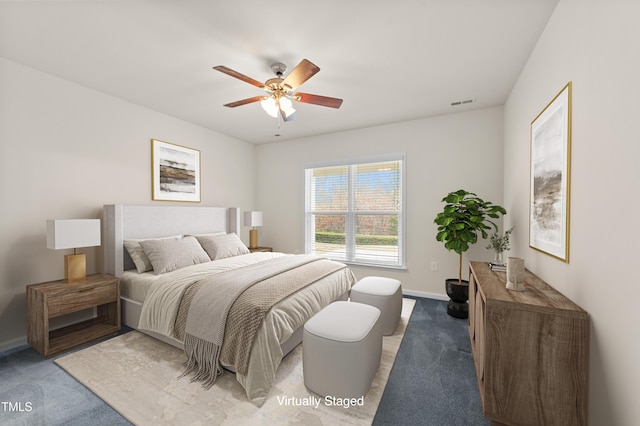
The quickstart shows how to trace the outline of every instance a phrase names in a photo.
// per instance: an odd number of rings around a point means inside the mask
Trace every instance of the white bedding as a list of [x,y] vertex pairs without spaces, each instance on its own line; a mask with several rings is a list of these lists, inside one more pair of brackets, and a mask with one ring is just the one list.
[[[275,305],[267,315],[256,336],[253,346],[246,376],[236,373],[237,380],[245,389],[248,399],[260,407],[264,403],[275,377],[275,373],[283,356],[281,345],[285,341],[314,314],[349,290],[356,280],[349,269],[345,268],[318,282],[308,286]],[[139,328],[156,332],[175,338],[173,334],[173,326],[182,294],[189,285],[200,277],[222,272],[226,270],[266,260],[284,255],[280,253],[256,252],[187,267],[161,275],[135,273],[136,277],[131,277],[132,273],[128,273],[123,276],[123,296],[126,292],[133,300],[144,300]]]
[[142,303],[146,297],[149,288],[160,276],[156,275],[152,272],[147,272],[139,273],[135,270],[124,271],[120,281],[120,293],[122,297],[133,300],[137,302]]
[[231,257],[188,267],[178,270],[159,275],[157,275],[152,271],[139,273],[135,270],[126,271],[122,274],[120,286],[121,296],[143,303],[146,298],[149,290],[153,284],[157,282],[159,278],[168,279],[175,279],[181,276],[185,273],[189,274],[193,272],[205,275],[223,271],[270,259],[284,255],[285,254],[274,252],[257,252],[252,254]]

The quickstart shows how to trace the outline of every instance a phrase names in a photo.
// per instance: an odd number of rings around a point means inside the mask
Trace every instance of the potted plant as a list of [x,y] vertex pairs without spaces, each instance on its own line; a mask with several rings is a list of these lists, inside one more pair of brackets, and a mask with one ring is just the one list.
[[468,306],[466,302],[468,298],[468,281],[462,279],[462,254],[468,250],[471,245],[476,243],[480,234],[485,240],[488,236],[487,230],[493,228],[496,232],[499,226],[491,219],[498,219],[502,215],[506,214],[506,210],[502,207],[483,200],[473,193],[461,189],[450,193],[441,200],[446,203],[442,212],[438,213],[434,221],[438,225],[436,240],[442,242],[449,251],[455,251],[459,256],[458,279],[446,279],[446,285],[447,293],[451,299],[447,310],[449,315],[459,318],[468,318]]
[[505,231],[503,235],[498,234],[498,232],[493,232],[489,239],[489,244],[485,247],[494,251],[494,259],[491,265],[498,266],[504,266],[503,256],[502,253],[510,249],[510,235],[513,230],[513,226],[509,230]]

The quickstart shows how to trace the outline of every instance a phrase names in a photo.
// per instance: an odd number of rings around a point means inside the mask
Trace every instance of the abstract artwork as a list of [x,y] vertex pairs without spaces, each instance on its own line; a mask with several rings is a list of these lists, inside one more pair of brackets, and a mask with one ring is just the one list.
[[152,199],[163,201],[181,201],[200,202],[200,151],[161,141],[152,139]]
[[569,82],[531,123],[530,215],[529,226],[529,246],[568,263],[569,259],[569,215],[570,169],[571,119],[571,82]]

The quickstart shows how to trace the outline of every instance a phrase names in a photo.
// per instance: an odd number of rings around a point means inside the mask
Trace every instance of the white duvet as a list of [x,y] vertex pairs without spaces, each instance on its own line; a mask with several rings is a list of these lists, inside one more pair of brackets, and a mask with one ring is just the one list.
[[[299,291],[280,302],[271,309],[258,331],[253,345],[246,377],[236,372],[236,379],[245,389],[248,399],[258,406],[263,404],[271,388],[278,367],[283,357],[281,344],[290,338],[295,330],[304,324],[314,314],[349,290],[356,281],[350,269],[344,268],[339,271]],[[187,267],[160,276],[152,284],[147,286],[147,293],[143,304],[139,325],[139,329],[152,331],[174,338],[173,327],[182,295],[189,285],[201,278],[231,269],[285,255],[280,253],[258,252]]]

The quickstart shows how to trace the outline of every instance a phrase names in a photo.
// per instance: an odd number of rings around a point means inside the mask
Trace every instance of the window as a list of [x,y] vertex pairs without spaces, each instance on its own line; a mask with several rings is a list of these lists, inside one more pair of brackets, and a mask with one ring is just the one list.
[[374,159],[305,165],[305,194],[306,252],[320,255],[336,260],[354,264],[373,266],[382,266],[400,268],[404,267],[404,156],[397,154]]

